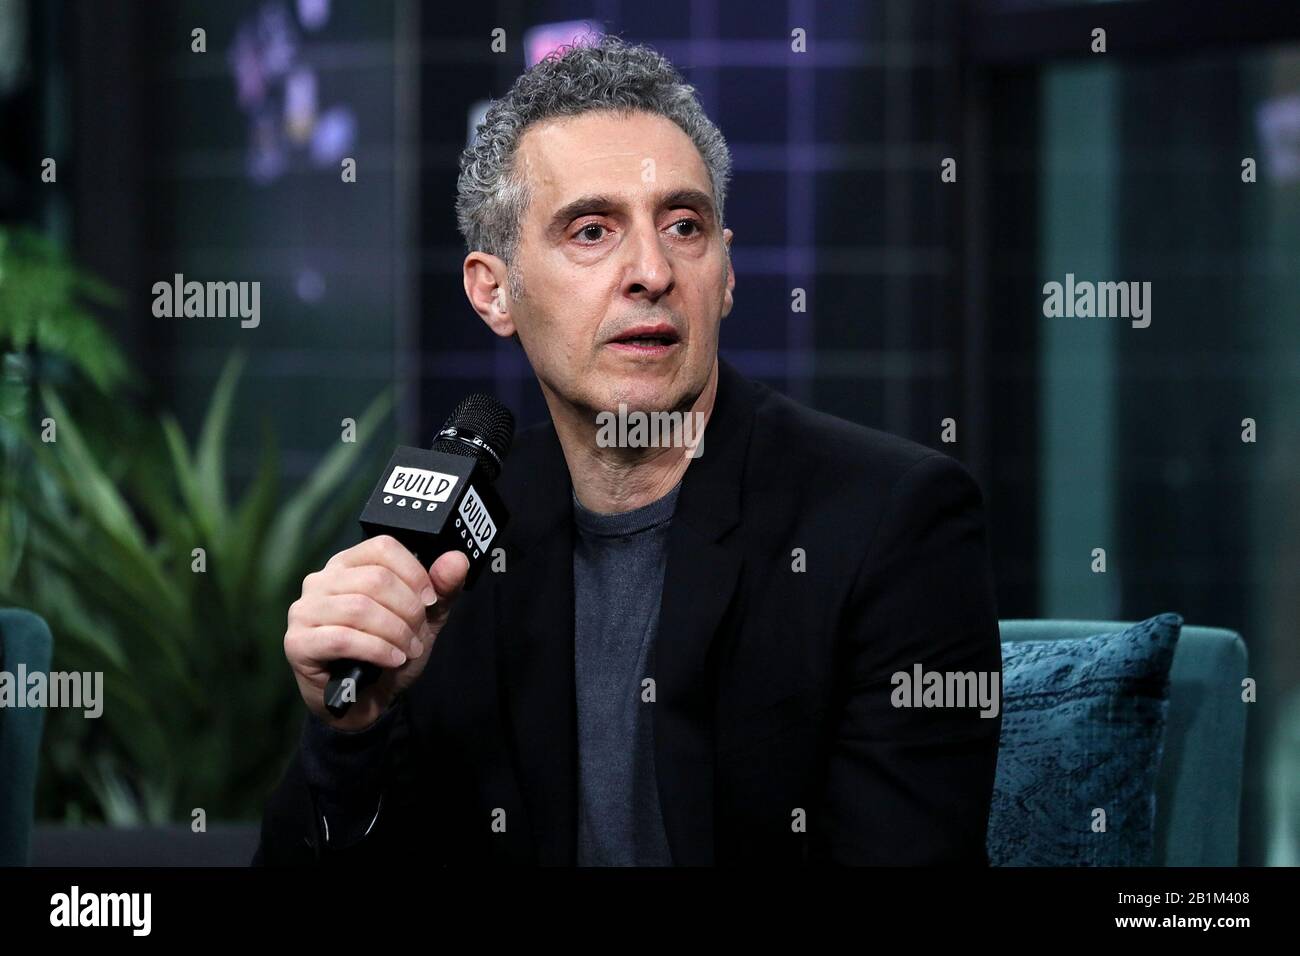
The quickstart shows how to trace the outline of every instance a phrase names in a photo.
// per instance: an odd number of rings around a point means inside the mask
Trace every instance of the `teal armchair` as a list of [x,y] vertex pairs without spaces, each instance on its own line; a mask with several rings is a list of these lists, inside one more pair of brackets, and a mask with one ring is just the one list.
[[[1165,729],[1163,755],[1157,774],[1153,866],[1234,866],[1238,864],[1238,837],[1246,711],[1241,702],[1242,681],[1247,675],[1247,651],[1241,636],[1230,630],[1183,625],[1170,670],[1169,710]],[[1008,620],[1000,622],[1002,642],[1077,639],[1125,629],[1129,623],[1052,620]]]
[[[33,819],[33,803],[40,746],[45,717],[43,708],[0,708],[0,866],[26,866]],[[0,669],[16,675],[20,664],[25,665],[27,672],[49,670],[52,656],[52,635],[43,619],[27,611],[15,609],[0,609]]]

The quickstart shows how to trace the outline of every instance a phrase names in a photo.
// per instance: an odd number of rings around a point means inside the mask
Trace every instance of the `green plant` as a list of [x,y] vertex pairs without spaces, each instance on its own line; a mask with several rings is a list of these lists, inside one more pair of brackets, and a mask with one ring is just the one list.
[[256,818],[290,751],[303,712],[281,651],[286,612],[307,572],[321,566],[347,533],[379,463],[363,459],[391,406],[390,390],[377,397],[356,424],[357,443],[338,443],[286,501],[281,492],[275,438],[265,429],[255,475],[234,501],[227,486],[226,450],[243,358],[233,356],[218,379],[197,442],[191,447],[173,415],[153,415],[124,393],[134,377],[120,351],[96,320],[94,310],[117,302],[115,292],[73,266],[56,245],[29,231],[0,231],[0,603],[30,608],[46,618],[55,636],[54,670],[103,673],[102,717],[87,719],[80,710],[49,709],[37,802],[39,814],[73,821],[98,818],[116,824],[186,820],[199,807],[212,819]]
[[[136,381],[123,354],[96,319],[95,310],[119,305],[121,297],[117,292],[73,264],[57,243],[28,228],[0,226],[0,588],[11,582],[22,555],[28,523],[16,490],[38,480],[20,433],[30,423],[35,385],[43,383],[66,397],[81,412],[92,415],[102,399],[125,389]],[[87,403],[80,400],[88,395],[93,399]]]
[[[353,475],[367,441],[338,444],[282,508],[274,440],[265,432],[258,472],[237,502],[228,503],[223,452],[242,360],[231,360],[218,381],[196,447],[191,449],[174,418],[164,415],[158,430],[145,429],[109,463],[97,461],[58,395],[42,389],[41,400],[57,427],[55,443],[31,438],[31,450],[54,492],[29,493],[25,505],[33,520],[25,559],[6,601],[31,608],[46,617],[57,637],[55,669],[104,672],[103,716],[88,721],[79,711],[50,711],[48,760],[54,775],[81,780],[103,817],[114,823],[187,819],[196,807],[216,818],[256,818],[290,751],[302,711],[281,652],[286,610],[297,596],[302,576],[328,559],[374,477],[366,471]],[[356,423],[358,436],[373,436],[392,405],[386,390]]]
[[121,297],[116,291],[73,264],[57,244],[31,229],[0,227],[0,351],[11,356],[33,354],[56,363],[65,363],[101,392],[108,392],[130,379],[127,362],[118,347],[96,320],[91,306],[108,307],[120,305]]

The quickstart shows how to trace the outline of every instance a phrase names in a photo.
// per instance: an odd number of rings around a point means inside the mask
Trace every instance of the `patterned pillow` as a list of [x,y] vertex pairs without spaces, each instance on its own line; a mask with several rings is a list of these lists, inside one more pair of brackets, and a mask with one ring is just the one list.
[[1167,612],[1117,632],[1082,639],[1003,642],[1002,730],[987,844],[990,865],[1051,866],[1149,866],[1153,855],[1156,774],[1161,756],[1168,705],[1169,671],[1183,618]]

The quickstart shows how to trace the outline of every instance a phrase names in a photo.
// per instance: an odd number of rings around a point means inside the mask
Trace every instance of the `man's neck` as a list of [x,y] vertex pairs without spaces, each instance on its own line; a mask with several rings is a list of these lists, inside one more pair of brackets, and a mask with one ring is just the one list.
[[[672,490],[682,478],[692,458],[688,449],[675,442],[666,447],[601,447],[597,440],[599,428],[596,422],[576,415],[556,415],[553,407],[552,417],[566,460],[577,499],[585,508],[600,513],[627,512],[654,502]],[[717,360],[704,389],[684,415],[702,424],[685,434],[698,442],[711,416],[715,402],[719,371]]]

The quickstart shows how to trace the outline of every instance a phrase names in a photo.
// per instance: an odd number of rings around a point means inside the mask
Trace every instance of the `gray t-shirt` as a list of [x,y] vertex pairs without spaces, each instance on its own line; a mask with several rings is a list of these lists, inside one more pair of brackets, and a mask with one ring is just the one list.
[[628,512],[603,514],[586,509],[574,496],[575,677],[577,696],[579,776],[577,865],[656,866],[673,864],[661,814],[655,770],[652,703],[645,700],[643,681],[652,675],[666,557],[667,534],[681,484],[655,502]]

